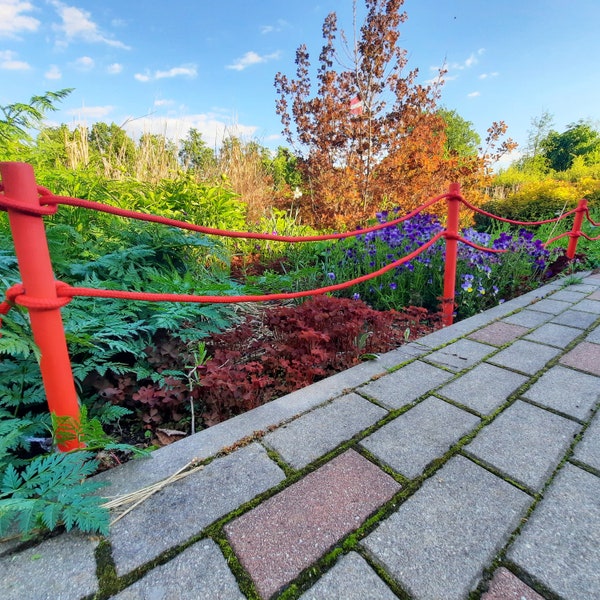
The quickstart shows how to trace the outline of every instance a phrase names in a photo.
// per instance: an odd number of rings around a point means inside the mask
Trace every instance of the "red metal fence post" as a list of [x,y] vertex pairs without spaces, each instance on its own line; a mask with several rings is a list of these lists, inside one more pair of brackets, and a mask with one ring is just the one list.
[[457,183],[452,183],[449,188],[450,195],[447,199],[448,210],[447,217],[446,230],[444,234],[446,247],[446,252],[444,274],[444,286],[442,302],[442,322],[444,326],[450,326],[453,322],[455,302],[455,294],[458,240],[459,227],[460,195],[460,185]]
[[[67,434],[78,429],[80,416],[78,399],[73,378],[53,272],[42,215],[29,214],[13,208],[7,208],[8,215],[21,277],[27,297],[47,302],[50,307],[53,303],[55,308],[28,308],[34,340],[41,352],[40,368],[50,412],[57,416],[64,424],[58,427],[57,438],[61,438],[61,428]],[[0,163],[0,174],[6,196],[22,203],[24,207],[41,208],[33,168],[26,163]],[[58,445],[60,450],[67,451],[83,446],[76,438]]]
[[583,221],[584,214],[587,212],[588,207],[586,199],[581,199],[578,204],[576,210],[572,229],[569,235],[569,242],[566,255],[570,259],[574,259],[579,237],[581,237],[581,228]]

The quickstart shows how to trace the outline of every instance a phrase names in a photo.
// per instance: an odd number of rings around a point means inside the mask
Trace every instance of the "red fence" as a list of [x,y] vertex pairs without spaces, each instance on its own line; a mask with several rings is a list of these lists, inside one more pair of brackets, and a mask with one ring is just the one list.
[[[56,415],[67,431],[77,430],[79,419],[79,406],[71,369],[60,309],[76,296],[88,296],[158,302],[230,303],[265,301],[313,296],[337,291],[376,277],[413,259],[443,237],[446,245],[446,257],[442,309],[444,326],[453,323],[458,241],[482,251],[499,253],[508,251],[482,247],[459,236],[459,215],[461,204],[472,210],[501,221],[524,226],[555,222],[574,214],[572,230],[548,240],[546,245],[568,236],[567,258],[574,258],[579,237],[593,240],[580,230],[585,216],[595,227],[600,225],[591,219],[586,200],[581,200],[576,208],[553,219],[534,222],[515,221],[498,217],[472,205],[463,198],[458,184],[451,184],[448,192],[431,199],[401,218],[350,232],[300,237],[218,230],[154,215],[122,209],[92,201],[54,195],[48,190],[37,185],[32,167],[23,163],[0,163],[0,210],[7,210],[22,282],[6,290],[6,300],[0,304],[0,314],[6,314],[13,304],[24,306],[29,310],[34,340],[41,352],[40,368],[50,412]],[[55,213],[60,205],[77,206],[129,218],[164,224],[211,235],[270,240],[293,243],[347,238],[394,226],[413,217],[427,208],[443,200],[447,202],[446,228],[416,250],[376,271],[349,281],[303,292],[260,295],[230,296],[204,296],[150,293],[75,287],[55,280],[47,242],[43,217]],[[59,446],[62,451],[81,447],[75,438]]]

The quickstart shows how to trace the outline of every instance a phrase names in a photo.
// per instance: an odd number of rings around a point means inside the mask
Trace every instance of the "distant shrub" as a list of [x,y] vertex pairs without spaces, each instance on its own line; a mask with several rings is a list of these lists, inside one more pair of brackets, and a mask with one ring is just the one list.
[[[524,184],[520,190],[503,200],[493,200],[482,205],[482,209],[500,217],[521,221],[535,221],[553,218],[576,207],[580,198],[586,197],[592,207],[600,202],[600,182],[588,179],[580,184],[563,181],[548,180]],[[494,225],[492,218],[479,214],[475,214],[475,227],[479,230],[487,230]]]

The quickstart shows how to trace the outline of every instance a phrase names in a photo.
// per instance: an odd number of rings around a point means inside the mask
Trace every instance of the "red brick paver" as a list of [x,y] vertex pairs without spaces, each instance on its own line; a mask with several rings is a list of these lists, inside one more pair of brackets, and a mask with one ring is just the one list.
[[225,531],[237,556],[252,578],[262,598],[268,598],[284,585],[296,577],[343,537],[360,526],[369,515],[393,496],[400,488],[399,484],[373,464],[353,450],[349,450],[226,526]]
[[596,344],[583,341],[576,346],[569,352],[562,357],[559,362],[568,366],[600,376],[600,344]]
[[470,339],[489,344],[500,346],[512,341],[528,332],[529,328],[519,325],[501,322],[495,322],[475,332],[468,336]]
[[481,596],[481,600],[544,600],[544,598],[533,590],[505,568],[501,567],[496,571],[492,580],[490,583],[489,590]]

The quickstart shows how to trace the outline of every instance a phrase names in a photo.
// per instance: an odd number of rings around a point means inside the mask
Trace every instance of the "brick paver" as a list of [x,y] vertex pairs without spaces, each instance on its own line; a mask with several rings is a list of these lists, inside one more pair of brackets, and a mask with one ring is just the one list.
[[527,335],[526,335],[524,339],[563,348],[570,342],[578,336],[581,335],[581,331],[574,328],[554,323],[546,323]]
[[507,400],[509,396],[528,380],[527,376],[486,363],[482,363],[450,383],[441,388],[437,393],[443,396],[468,407],[483,415],[491,413]]
[[568,310],[553,318],[551,322],[578,328],[581,329],[585,329],[595,322],[598,318],[597,315],[587,312],[575,310]]
[[480,329],[468,336],[472,340],[494,345],[501,346],[515,340],[528,332],[529,328],[519,325],[498,321]]
[[577,445],[574,450],[573,459],[578,461],[596,470],[600,475],[600,411],[595,417],[586,430],[582,439]]
[[397,596],[389,589],[359,554],[352,552],[340,559],[333,568],[324,575],[317,583],[301,596],[299,600],[396,600]]
[[552,314],[539,312],[532,310],[526,309],[508,316],[501,320],[504,322],[519,325],[529,328],[536,327],[552,318]]
[[141,565],[198,534],[212,522],[282,481],[284,477],[283,471],[268,457],[266,451],[257,444],[252,444],[227,456],[214,460],[203,470],[179,481],[152,496],[146,502],[112,526],[110,536],[117,573],[122,575]]
[[354,451],[349,450],[226,526],[225,531],[239,559],[249,573],[262,597],[267,598],[296,577],[343,537],[360,526],[371,513],[387,501],[400,489],[400,485],[381,470]]
[[296,469],[302,468],[333,449],[340,444],[378,421],[387,415],[387,411],[356,394],[348,394],[321,408],[315,410],[301,417],[265,436],[264,441],[268,446],[278,452],[286,462]]
[[425,359],[429,361],[457,372],[473,366],[495,350],[488,345],[466,339],[462,339],[447,346],[428,355]]
[[513,574],[505,568],[501,566],[494,574],[494,576],[489,585],[488,591],[481,596],[481,600],[544,600],[544,598],[524,583]]
[[563,311],[567,309],[571,306],[568,302],[561,301],[550,298],[543,298],[537,302],[533,303],[530,308],[535,311],[553,314],[558,314]]
[[415,361],[394,372],[382,377],[359,388],[359,392],[373,398],[383,405],[391,409],[397,409],[413,402],[426,393],[442,384],[452,377],[451,373],[420,361]]
[[7,556],[0,558],[0,597],[4,600],[77,600],[84,596],[96,593],[98,589],[94,553],[98,543],[81,534],[72,533],[47,540],[26,550],[15,556]]
[[556,365],[550,369],[525,392],[522,396],[539,404],[584,421],[589,418],[600,396],[600,378],[573,370],[560,365]]
[[240,591],[236,581],[217,545],[211,540],[201,540],[164,565],[156,567],[141,579],[115,596],[114,600],[237,600],[243,600],[247,598]]
[[560,353],[560,349],[524,340],[518,340],[497,354],[489,358],[488,361],[499,366],[514,369],[529,375],[532,375],[545,366],[548,361],[555,357]]
[[429,397],[411,409],[361,441],[361,445],[394,470],[411,479],[419,476],[430,462],[437,458],[441,458],[456,442],[479,424],[480,419],[469,413],[434,397]]
[[507,558],[557,595],[567,600],[597,600],[600,587],[600,545],[598,541],[600,537],[600,478],[567,463],[549,487],[540,503],[526,523],[521,534],[509,550]]
[[560,359],[560,363],[600,376],[600,344],[597,344],[584,341],[580,343]]
[[580,424],[521,401],[517,401],[496,418],[492,423],[482,429],[473,441],[464,448],[464,452],[499,470],[502,474],[534,491],[539,491],[557,466],[581,428]]
[[528,495],[463,457],[456,456],[434,475],[389,518],[360,543],[387,572],[413,597],[422,600],[464,600],[482,578],[484,569],[508,539],[532,500]]

